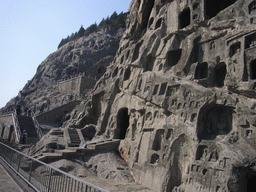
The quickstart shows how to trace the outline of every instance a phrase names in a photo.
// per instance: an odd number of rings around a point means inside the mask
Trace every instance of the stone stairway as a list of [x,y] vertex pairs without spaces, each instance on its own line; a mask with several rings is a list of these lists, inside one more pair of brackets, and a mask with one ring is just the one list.
[[37,142],[38,138],[38,137],[34,123],[33,119],[31,118],[33,117],[25,116],[17,115],[17,117],[21,133],[23,133],[23,129],[24,130],[27,132],[27,143],[33,143]]
[[75,146],[73,147],[78,146],[79,146],[81,142],[81,140],[78,133],[76,129],[68,129],[68,132],[70,140],[70,146]]

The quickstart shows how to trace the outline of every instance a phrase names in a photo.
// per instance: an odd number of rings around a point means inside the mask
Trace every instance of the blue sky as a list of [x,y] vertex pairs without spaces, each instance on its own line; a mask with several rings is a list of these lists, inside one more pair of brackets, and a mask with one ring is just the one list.
[[86,28],[96,22],[98,25],[101,20],[109,15],[110,16],[115,10],[118,14],[122,11],[127,13],[131,0],[45,0],[1,0],[0,3],[0,108],[4,106],[11,98],[15,97],[27,82],[29,80],[33,77],[39,64],[51,53],[57,50],[57,47],[62,38],[65,38],[72,33],[78,31],[82,24]]

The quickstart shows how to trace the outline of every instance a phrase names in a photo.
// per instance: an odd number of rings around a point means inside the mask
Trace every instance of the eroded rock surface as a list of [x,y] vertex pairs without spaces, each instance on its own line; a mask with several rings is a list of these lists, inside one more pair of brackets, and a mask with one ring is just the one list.
[[[33,113],[37,115],[50,111],[76,100],[81,100],[86,90],[92,89],[96,82],[105,72],[108,65],[112,62],[118,47],[121,38],[125,29],[120,27],[109,27],[93,33],[88,36],[84,36],[74,41],[69,42],[61,47],[55,52],[49,55],[38,67],[35,75],[24,87],[20,92],[18,96],[11,100],[5,107],[1,109],[1,113],[4,114],[14,110],[15,109],[24,115],[30,115]],[[74,108],[63,109],[61,110],[70,112]],[[59,119],[63,118],[64,114]]]
[[[256,94],[255,90],[256,84],[256,0],[132,0],[128,13],[127,25],[118,49],[113,61],[96,84],[94,88],[72,112],[66,114],[63,124],[63,128],[49,132],[35,147],[31,149],[31,153],[38,156],[50,153],[63,158],[69,153],[83,158],[84,166],[95,175],[105,178],[124,182],[123,189],[129,191],[172,191],[231,192],[253,191],[252,187],[256,181],[256,134],[256,123],[255,118]],[[71,63],[61,72],[63,76],[77,67],[75,64],[78,60],[74,51]],[[68,53],[59,51],[67,59],[72,57]],[[87,46],[97,47],[97,43],[89,42]],[[137,189],[129,187],[135,182],[139,185]],[[70,43],[64,46],[73,46],[76,51],[74,43]],[[118,151],[122,159],[117,155],[112,151]],[[51,66],[40,65],[46,69]],[[114,165],[110,169],[110,160]],[[30,82],[26,87],[33,86]],[[91,175],[85,175],[90,180]],[[62,150],[57,147],[65,146]],[[63,130],[63,136],[59,135]],[[58,135],[54,135],[57,130]]]
[[127,27],[114,60],[102,78],[97,82],[90,99],[83,104],[84,108],[80,107],[70,120],[65,122],[65,126],[75,126],[81,128],[88,124],[96,124],[98,129],[97,137],[113,139],[121,139],[119,151],[123,159],[127,162],[136,182],[158,191],[249,191],[252,183],[256,181],[255,164],[256,160],[255,145],[255,92],[256,66],[255,47],[256,33],[255,29],[256,9],[256,2],[252,0],[227,0],[223,1],[201,0],[133,0],[128,11]]

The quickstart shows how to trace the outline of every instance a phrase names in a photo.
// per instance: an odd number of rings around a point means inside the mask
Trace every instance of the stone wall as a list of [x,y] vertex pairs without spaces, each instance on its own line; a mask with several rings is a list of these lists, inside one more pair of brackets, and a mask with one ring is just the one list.
[[0,136],[5,140],[6,140],[10,141],[11,139],[12,134],[14,130],[14,124],[12,116],[12,114],[7,114],[9,115],[4,115],[0,116],[0,134],[1,134]]
[[49,111],[41,114],[36,117],[36,118],[40,125],[41,124],[47,124],[55,126],[61,126],[63,117],[74,109],[80,102],[80,101],[75,100],[63,105],[54,109],[52,109]]
[[71,92],[79,95],[83,93],[87,89],[92,89],[94,86],[96,82],[96,79],[95,79],[81,75],[81,76],[74,77],[63,81],[61,81],[58,83],[58,87],[61,92],[67,91],[65,92]]

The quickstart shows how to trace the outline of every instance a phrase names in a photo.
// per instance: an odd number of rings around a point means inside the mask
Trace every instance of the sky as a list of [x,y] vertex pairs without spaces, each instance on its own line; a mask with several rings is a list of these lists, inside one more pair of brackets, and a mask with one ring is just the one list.
[[35,75],[37,67],[50,54],[56,51],[61,39],[79,30],[82,24],[85,29],[96,22],[98,24],[104,18],[111,15],[115,10],[118,14],[121,12],[127,12],[130,4],[131,0],[46,0],[0,0],[0,108],[5,106],[5,105],[10,99],[15,97],[28,81]]

